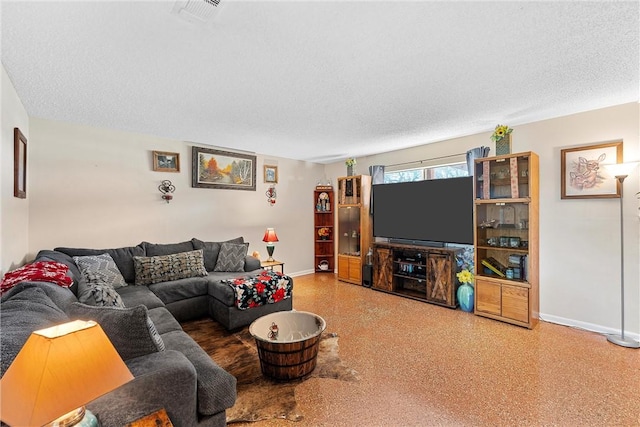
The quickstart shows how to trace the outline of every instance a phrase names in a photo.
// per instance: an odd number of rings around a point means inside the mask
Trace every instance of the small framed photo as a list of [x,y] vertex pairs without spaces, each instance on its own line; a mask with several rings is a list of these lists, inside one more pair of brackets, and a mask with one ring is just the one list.
[[623,158],[622,147],[622,141],[611,142],[591,145],[565,149],[561,149],[561,199],[608,198],[620,198],[620,186],[618,180],[611,176],[602,165],[607,164],[621,163]]
[[264,182],[267,183],[278,183],[278,168],[277,166],[269,165],[264,165]]
[[153,151],[153,171],[166,172],[180,172],[180,162],[179,153],[169,152]]
[[27,139],[17,127],[14,130],[14,197],[25,199],[26,197],[26,187],[27,165]]

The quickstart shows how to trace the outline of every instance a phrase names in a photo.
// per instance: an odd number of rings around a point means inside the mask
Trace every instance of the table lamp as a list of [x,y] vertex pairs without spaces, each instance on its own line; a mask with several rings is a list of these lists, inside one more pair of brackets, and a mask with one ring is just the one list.
[[266,248],[269,255],[267,261],[274,262],[273,253],[275,247],[273,243],[279,241],[274,229],[275,228],[267,228],[262,241],[267,242]]
[[621,333],[618,335],[613,334],[607,336],[607,340],[612,343],[623,347],[639,349],[640,343],[625,335],[624,294],[624,233],[623,210],[623,182],[638,164],[637,162],[626,162],[628,163],[608,164],[603,165],[611,175],[615,177],[619,184],[620,194],[620,247],[621,265],[620,269],[621,307]]
[[41,426],[49,423],[61,426],[98,426],[97,418],[91,412],[85,409],[85,404],[133,379],[133,376],[102,329],[95,321],[85,321],[78,320],[36,331],[32,333],[0,381],[0,419],[10,426]]

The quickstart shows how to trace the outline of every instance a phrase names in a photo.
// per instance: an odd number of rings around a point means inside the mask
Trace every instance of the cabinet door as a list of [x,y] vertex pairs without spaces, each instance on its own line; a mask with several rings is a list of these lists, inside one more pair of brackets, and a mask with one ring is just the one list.
[[388,291],[392,291],[392,281],[393,259],[391,250],[386,248],[376,248],[374,254],[375,258],[374,263],[374,280],[373,287],[377,289]]
[[360,258],[350,257],[348,263],[349,267],[348,276],[349,281],[354,283],[361,284],[362,282],[362,267]]
[[476,298],[476,311],[482,312],[500,316],[501,314],[501,286],[498,284],[476,278],[475,288]]
[[529,323],[529,309],[528,311],[529,302],[528,297],[529,297],[527,288],[506,285],[502,285],[502,290],[501,294],[502,298],[502,316],[508,318],[525,323]]
[[341,280],[348,280],[349,274],[349,258],[344,256],[338,255],[338,279]]
[[452,297],[453,293],[452,288],[452,264],[448,255],[436,253],[428,253],[427,258],[427,293],[426,297],[428,301],[448,305],[453,305]]

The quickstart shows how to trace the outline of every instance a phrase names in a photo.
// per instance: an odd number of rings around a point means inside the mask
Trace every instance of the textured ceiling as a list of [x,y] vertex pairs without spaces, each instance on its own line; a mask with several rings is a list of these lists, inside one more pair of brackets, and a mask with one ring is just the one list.
[[202,24],[190,22],[172,13],[174,2],[152,1],[68,1],[60,2],[2,1],[2,62],[30,116],[135,132],[241,150],[324,163],[353,156],[373,154],[492,130],[498,122],[510,126],[639,100],[640,31],[638,2],[553,2],[259,1],[255,2],[223,0],[213,22]]

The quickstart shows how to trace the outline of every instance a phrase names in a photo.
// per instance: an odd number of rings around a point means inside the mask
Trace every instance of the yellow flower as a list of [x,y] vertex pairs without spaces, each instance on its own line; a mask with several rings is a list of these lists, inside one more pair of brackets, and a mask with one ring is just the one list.
[[348,158],[345,162],[346,166],[352,166],[356,165],[356,159],[354,158]]
[[458,273],[457,272],[457,277],[460,283],[464,284],[465,283],[471,284],[474,280],[474,275],[469,270],[465,269]]
[[499,141],[512,132],[512,129],[510,128],[506,125],[497,125],[495,128],[494,132],[491,137],[491,139],[495,142]]

